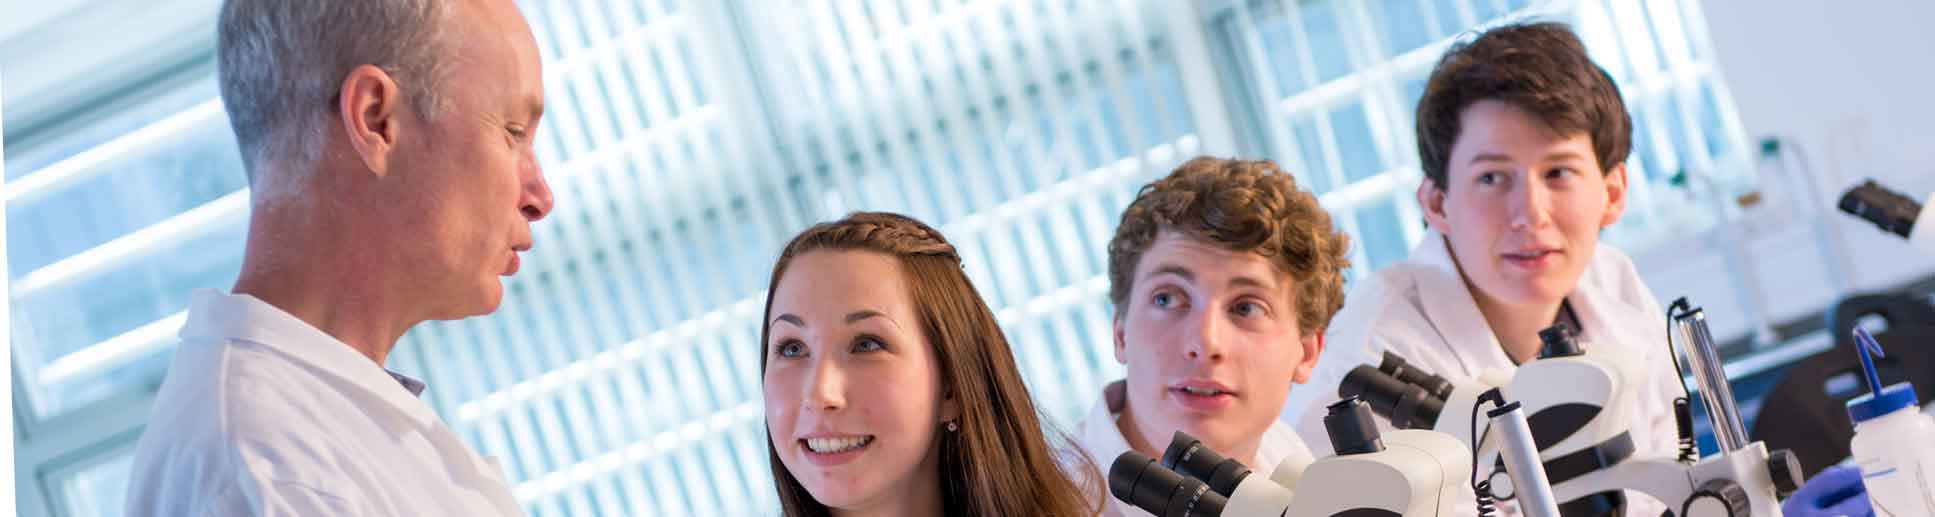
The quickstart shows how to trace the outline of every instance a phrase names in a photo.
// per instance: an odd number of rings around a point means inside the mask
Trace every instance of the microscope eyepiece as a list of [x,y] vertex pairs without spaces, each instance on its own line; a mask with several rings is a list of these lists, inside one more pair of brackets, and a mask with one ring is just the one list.
[[1403,382],[1421,387],[1429,394],[1440,399],[1448,398],[1453,388],[1451,382],[1440,376],[1433,374],[1409,364],[1405,359],[1394,353],[1385,351],[1378,369],[1383,372]]
[[1348,372],[1339,386],[1339,398],[1360,398],[1373,413],[1389,418],[1393,426],[1400,429],[1429,429],[1434,426],[1443,408],[1444,398],[1435,396],[1422,387],[1401,380],[1377,368],[1366,365],[1361,365]]
[[1243,480],[1251,474],[1251,470],[1235,459],[1228,458],[1202,444],[1200,440],[1182,431],[1177,431],[1161,458],[1161,465],[1181,475],[1202,481],[1215,493],[1228,497]]
[[1355,397],[1349,397],[1327,406],[1328,411],[1323,421],[1334,451],[1339,455],[1359,454],[1379,452],[1384,449],[1379,431],[1372,417],[1372,412],[1368,405]]
[[1910,236],[1916,222],[1924,208],[1920,203],[1911,198],[1883,187],[1870,179],[1845,193],[1838,202],[1838,208],[1844,212],[1870,222],[1887,232],[1894,233],[1905,238]]
[[1557,324],[1542,330],[1538,333],[1542,343],[1539,356],[1541,359],[1559,357],[1569,357],[1583,355],[1584,351],[1577,341],[1575,333],[1569,325],[1563,324]]
[[1118,456],[1109,469],[1108,482],[1111,496],[1159,517],[1215,517],[1220,515],[1227,502],[1226,498],[1213,492],[1202,482],[1182,475],[1165,468],[1146,455],[1131,451]]

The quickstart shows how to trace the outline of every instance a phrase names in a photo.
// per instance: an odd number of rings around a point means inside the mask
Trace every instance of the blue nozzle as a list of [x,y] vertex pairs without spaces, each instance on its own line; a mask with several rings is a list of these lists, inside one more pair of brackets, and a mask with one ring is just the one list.
[[1851,420],[1856,424],[1917,405],[1917,399],[1911,384],[1906,382],[1884,387],[1880,383],[1873,357],[1886,357],[1878,342],[1865,330],[1857,328],[1853,332],[1856,339],[1856,346],[1870,392],[1848,401],[1846,405]]
[[1883,391],[1876,368],[1872,357],[1885,357],[1885,353],[1877,341],[1864,329],[1856,327],[1853,331],[1859,358],[1871,393],[1879,394]]

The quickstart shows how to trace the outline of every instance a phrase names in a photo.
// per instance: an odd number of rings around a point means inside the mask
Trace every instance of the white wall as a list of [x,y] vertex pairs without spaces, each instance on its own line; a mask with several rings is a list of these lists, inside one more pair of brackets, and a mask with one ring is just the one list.
[[[1935,3],[1924,0],[1705,0],[1701,2],[1719,66],[1750,139],[1775,135],[1800,146],[1816,181],[1827,191],[1819,201],[1824,206],[1862,178],[1873,178],[1921,199],[1935,188],[1935,75],[1935,32],[1926,28],[1935,18]],[[1842,293],[1827,273],[1814,233],[1799,228],[1757,236],[1748,250],[1758,268],[1763,301],[1777,320],[1824,309]],[[1715,242],[1698,242],[1638,257],[1640,266],[1662,301],[1685,294],[1707,308],[1716,331],[1725,338],[1745,331],[1740,305]],[[1904,242],[1854,218],[1832,212],[1827,216],[1852,265],[1852,284],[1859,290],[1887,289],[1935,272],[1935,255],[1910,250]]]

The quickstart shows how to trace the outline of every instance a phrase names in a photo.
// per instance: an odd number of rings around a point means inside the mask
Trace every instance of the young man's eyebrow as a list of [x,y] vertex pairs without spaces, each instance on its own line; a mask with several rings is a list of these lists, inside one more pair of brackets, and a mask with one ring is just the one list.
[[1153,269],[1141,278],[1145,279],[1164,274],[1173,274],[1187,281],[1193,281],[1195,276],[1192,272],[1183,266],[1172,264],[1163,264]]
[[1511,162],[1512,160],[1509,156],[1499,153],[1480,153],[1472,158],[1468,163],[1491,162]]
[[1228,283],[1229,287],[1250,287],[1267,290],[1274,289],[1273,283],[1250,276],[1240,275],[1231,278]]
[[1544,160],[1551,161],[1581,160],[1586,157],[1579,152],[1567,150],[1554,152],[1546,155]]

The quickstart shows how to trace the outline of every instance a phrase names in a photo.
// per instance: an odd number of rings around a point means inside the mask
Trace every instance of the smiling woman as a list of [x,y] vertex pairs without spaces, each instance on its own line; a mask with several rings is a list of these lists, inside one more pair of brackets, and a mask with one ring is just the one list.
[[[1044,422],[1022,382],[1011,351],[992,314],[965,275],[953,246],[932,228],[902,215],[858,212],[842,220],[811,227],[788,243],[774,268],[762,330],[764,392],[772,471],[786,516],[855,515],[1022,515],[1069,516],[1094,514],[1044,437]],[[1089,461],[1076,461],[1074,469],[1085,475],[1097,472]]]

